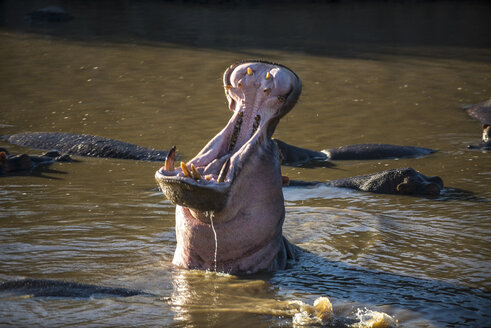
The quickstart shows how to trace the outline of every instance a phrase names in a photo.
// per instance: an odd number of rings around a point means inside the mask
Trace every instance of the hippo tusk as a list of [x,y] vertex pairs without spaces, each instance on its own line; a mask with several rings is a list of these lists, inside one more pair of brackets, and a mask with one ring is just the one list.
[[229,167],[230,163],[230,158],[228,158],[222,167],[218,176],[217,181],[219,183],[221,183],[225,181],[225,178],[228,172]]
[[169,151],[166,157],[164,164],[164,170],[169,171],[173,170],[174,168],[174,164],[176,157],[176,146],[173,146]]

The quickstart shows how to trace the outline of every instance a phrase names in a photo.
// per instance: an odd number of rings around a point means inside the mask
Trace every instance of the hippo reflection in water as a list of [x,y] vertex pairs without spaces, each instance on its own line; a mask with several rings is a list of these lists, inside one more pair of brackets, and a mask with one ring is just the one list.
[[[155,175],[157,181],[166,197],[176,204],[176,234],[177,244],[173,261],[176,266],[190,269],[215,270],[235,274],[248,274],[285,268],[288,260],[295,257],[294,247],[282,236],[282,227],[285,216],[280,157],[279,147],[272,139],[273,133],[281,118],[291,110],[299,98],[302,86],[300,78],[285,66],[259,61],[250,61],[232,65],[225,71],[223,79],[226,97],[233,114],[226,126],[190,161],[174,169],[175,151],[170,152],[164,165]],[[221,251],[216,252],[216,235],[219,239]]]

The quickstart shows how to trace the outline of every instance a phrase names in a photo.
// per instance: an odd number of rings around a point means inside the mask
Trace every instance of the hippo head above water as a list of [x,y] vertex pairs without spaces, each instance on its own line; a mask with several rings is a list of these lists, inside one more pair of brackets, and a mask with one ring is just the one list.
[[276,145],[271,138],[279,120],[293,108],[301,92],[301,81],[295,73],[284,66],[262,61],[247,61],[230,66],[225,72],[223,78],[225,94],[233,114],[226,126],[192,160],[174,169],[175,154],[171,151],[165,164],[156,174],[156,179],[167,198],[176,204],[176,234],[177,244],[173,262],[177,266],[190,269],[215,270],[235,274],[246,274],[262,271],[270,271],[286,267],[287,258],[291,255],[291,246],[282,235],[282,227],[285,214],[279,156]]

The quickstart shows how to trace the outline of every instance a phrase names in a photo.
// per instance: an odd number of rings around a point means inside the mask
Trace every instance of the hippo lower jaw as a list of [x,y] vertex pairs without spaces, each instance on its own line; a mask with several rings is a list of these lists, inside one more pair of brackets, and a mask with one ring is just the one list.
[[163,168],[156,172],[156,179],[166,197],[176,204],[176,233],[177,245],[173,262],[176,266],[192,269],[216,270],[236,274],[245,274],[282,268],[286,265],[289,244],[282,236],[282,226],[285,213],[279,157],[277,148],[271,137],[278,122],[295,104],[301,91],[301,82],[294,72],[282,66],[264,62],[244,62],[232,66],[224,73],[224,86],[229,105],[234,114],[224,129],[207,144],[195,158],[177,168],[173,169],[173,157],[168,158]]

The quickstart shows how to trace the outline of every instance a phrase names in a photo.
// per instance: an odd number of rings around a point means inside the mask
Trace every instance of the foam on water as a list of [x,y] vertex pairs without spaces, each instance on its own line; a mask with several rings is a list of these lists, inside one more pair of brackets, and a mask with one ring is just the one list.
[[[332,305],[330,301],[327,297],[319,297],[314,301],[313,306],[300,301],[290,301],[289,305],[294,307],[297,312],[292,314],[292,322],[294,327],[311,326],[323,326],[332,323],[335,318]],[[391,328],[398,327],[397,321],[387,314],[382,312],[375,311],[364,308],[365,309],[358,309],[355,315],[357,322],[351,324],[346,327],[352,328]]]
[[299,302],[299,312],[293,315],[293,326],[301,326],[322,325],[326,324],[333,319],[333,311],[331,303],[327,297],[319,297],[314,302],[313,306],[311,306],[302,302]]
[[356,314],[356,318],[360,321],[351,325],[352,328],[389,328],[398,326],[397,320],[394,319],[390,316],[384,313],[371,310],[366,308],[364,309],[358,309]]

